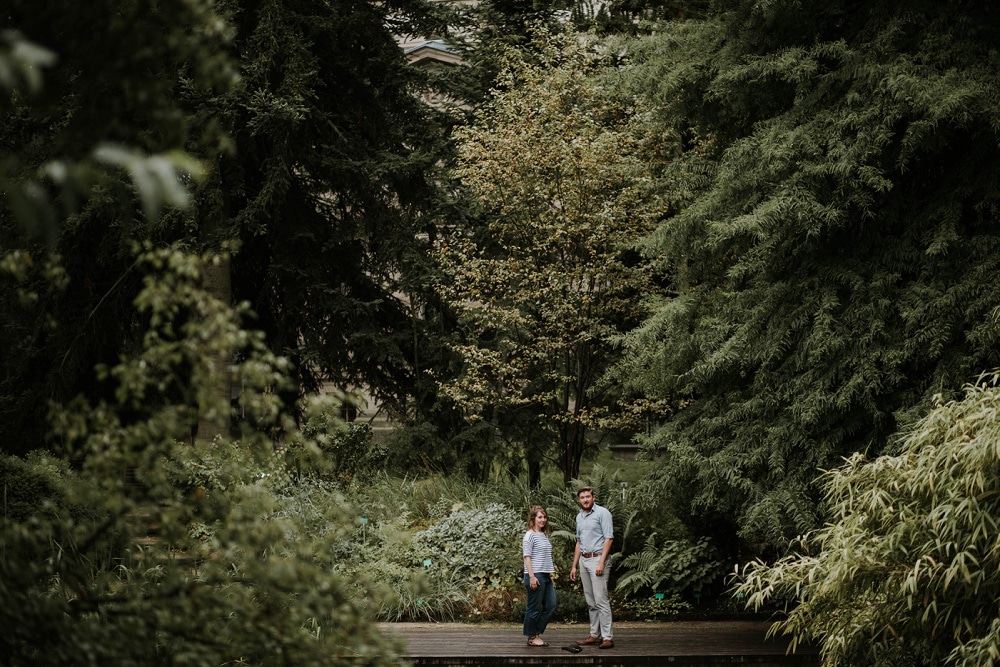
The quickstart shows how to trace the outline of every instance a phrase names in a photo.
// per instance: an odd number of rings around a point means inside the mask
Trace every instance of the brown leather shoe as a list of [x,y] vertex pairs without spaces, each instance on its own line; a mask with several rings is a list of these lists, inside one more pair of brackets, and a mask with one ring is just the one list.
[[609,639],[605,639],[597,648],[604,649],[609,649],[614,647],[614,642]]
[[576,645],[581,646],[596,645],[600,644],[600,639],[589,635],[586,639],[576,642]]

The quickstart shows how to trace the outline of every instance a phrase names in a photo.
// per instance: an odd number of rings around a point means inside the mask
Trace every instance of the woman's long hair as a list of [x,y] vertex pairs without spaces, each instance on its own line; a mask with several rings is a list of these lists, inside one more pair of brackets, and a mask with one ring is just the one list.
[[[544,514],[547,519],[548,517],[548,513],[545,507],[536,505],[531,507],[528,516],[528,530],[535,530],[536,519],[539,514]],[[542,530],[544,534],[548,535],[549,531],[549,524],[548,520]]]

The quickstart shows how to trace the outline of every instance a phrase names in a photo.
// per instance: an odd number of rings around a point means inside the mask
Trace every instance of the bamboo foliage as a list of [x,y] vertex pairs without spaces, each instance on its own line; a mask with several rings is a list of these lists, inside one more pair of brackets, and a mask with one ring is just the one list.
[[747,568],[740,590],[756,608],[778,597],[796,602],[787,619],[775,625],[771,632],[790,634],[796,641],[821,640],[825,665],[897,665],[902,658],[914,664],[981,666],[1000,663],[1000,625],[996,618],[996,601],[1000,595],[1000,524],[1000,391],[995,373],[968,388],[964,399],[941,403],[911,430],[900,454],[869,459],[859,454],[824,475],[823,482],[832,517],[829,525],[800,539],[795,554],[768,566],[758,561]]

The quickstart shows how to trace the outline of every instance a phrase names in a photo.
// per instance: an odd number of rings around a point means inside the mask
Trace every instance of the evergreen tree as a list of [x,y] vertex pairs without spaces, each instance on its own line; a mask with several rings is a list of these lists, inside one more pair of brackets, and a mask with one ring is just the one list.
[[380,402],[400,409],[406,405],[417,378],[424,312],[434,310],[425,290],[428,241],[435,235],[438,164],[445,151],[443,128],[433,108],[421,101],[424,81],[420,72],[408,66],[389,26],[400,32],[430,32],[436,28],[425,2],[235,3],[235,49],[243,72],[243,84],[229,96],[197,101],[197,113],[218,118],[235,146],[233,153],[220,159],[200,197],[199,226],[204,243],[236,242],[232,271],[233,299],[249,301],[273,348],[295,360],[300,391],[313,392],[325,381],[342,388],[366,386]]
[[0,448],[19,453],[41,446],[48,427],[45,416],[49,400],[65,400],[82,392],[96,398],[111,389],[95,379],[93,369],[98,362],[113,363],[135,338],[139,323],[130,304],[140,286],[131,245],[137,239],[158,238],[150,229],[160,210],[190,202],[184,182],[201,169],[178,151],[189,146],[207,158],[219,137],[207,126],[204,134],[195,133],[181,103],[184,92],[222,91],[235,84],[236,74],[228,55],[228,32],[210,2],[162,2],[150,7],[112,1],[35,3],[12,0],[1,11],[5,29],[0,40],[0,111],[5,119],[0,128],[0,249],[4,254],[5,281],[0,282],[0,303],[6,318],[0,336]]
[[[52,236],[69,287],[34,305],[15,331],[3,332],[13,353],[6,361],[3,445],[19,452],[39,446],[45,429],[39,410],[47,400],[111,392],[111,386],[94,380],[92,369],[99,363],[111,363],[139,337],[142,327],[129,308],[139,286],[130,245],[137,240],[231,252],[233,263],[207,267],[206,282],[223,301],[249,301],[272,349],[294,360],[297,383],[286,395],[287,402],[328,382],[340,387],[365,386],[381,402],[402,412],[413,394],[432,385],[422,367],[435,359],[418,348],[437,337],[425,334],[425,322],[434,323],[437,310],[428,286],[428,248],[445,203],[439,200],[436,175],[445,149],[442,118],[420,98],[427,80],[406,63],[392,33],[437,31],[440,20],[427,2],[417,2],[224,2],[217,5],[224,17],[198,23],[190,16],[195,9],[148,13],[132,33],[128,20],[139,8],[112,2],[61,14],[58,10],[11,12],[11,24],[54,52],[60,64],[44,91],[46,106],[22,96],[13,101],[15,114],[3,130],[6,142],[26,157],[23,174],[67,147],[87,147],[96,135],[146,148],[182,147],[204,159],[208,174],[196,189],[192,212],[142,218],[136,198],[105,187]],[[174,42],[200,48],[212,40],[228,40],[203,59],[140,48],[145,29],[171,34],[167,28],[183,32]],[[228,52],[236,61],[241,78],[237,86],[211,88],[201,83]],[[226,414],[192,425],[206,437],[228,433]],[[28,241],[10,218],[4,247],[23,248]],[[220,396],[232,394],[224,374],[218,374]],[[2,295],[10,305],[19,298],[16,287]],[[106,53],[114,63],[100,71]],[[59,327],[38,327],[57,318]]]
[[789,538],[818,524],[822,511],[816,476],[853,452],[891,452],[894,433],[927,410],[935,393],[951,396],[980,371],[995,365],[1000,297],[994,282],[1000,256],[997,216],[1000,199],[1000,71],[995,43],[1000,16],[991,3],[746,1],[713,4],[709,17],[665,23],[660,34],[633,45],[638,65],[631,83],[661,107],[660,122],[685,134],[692,155],[678,175],[693,194],[690,202],[651,237],[649,248],[669,273],[677,294],[629,338],[629,359],[616,373],[624,383],[685,405],[648,443],[663,452],[662,490],[674,498],[690,522],[746,555],[784,550]]

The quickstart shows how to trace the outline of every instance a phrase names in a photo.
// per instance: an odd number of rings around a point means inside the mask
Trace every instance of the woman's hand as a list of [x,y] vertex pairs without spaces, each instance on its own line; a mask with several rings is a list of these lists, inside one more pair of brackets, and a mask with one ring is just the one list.
[[530,575],[529,582],[531,589],[537,589],[539,582],[536,576],[532,575]]

